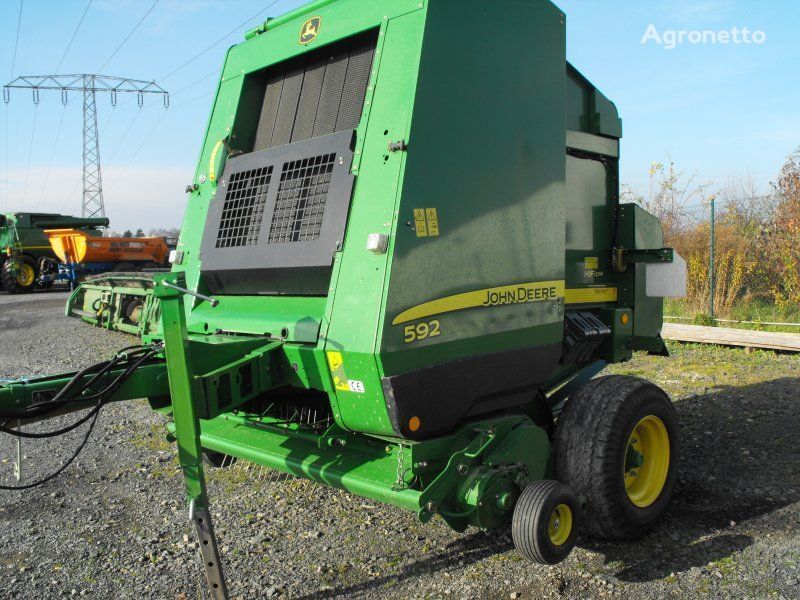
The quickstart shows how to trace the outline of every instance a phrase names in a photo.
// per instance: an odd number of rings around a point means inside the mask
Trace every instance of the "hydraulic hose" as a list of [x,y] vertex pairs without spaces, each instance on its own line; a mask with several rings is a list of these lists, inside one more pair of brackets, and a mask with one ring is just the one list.
[[[54,472],[43,478],[32,483],[16,486],[0,485],[0,490],[23,490],[39,486],[53,479],[63,472],[78,456],[86,445],[96,424],[101,409],[110,401],[114,394],[133,373],[147,361],[154,357],[160,352],[160,348],[150,347],[129,347],[117,352],[111,360],[102,362],[83,369],[74,375],[66,385],[50,400],[36,404],[19,411],[0,411],[0,418],[8,419],[0,428],[0,432],[17,437],[38,439],[55,437],[70,432],[86,422],[92,420],[81,442],[67,461]],[[57,430],[41,433],[32,433],[13,430],[7,427],[10,420],[48,415],[71,403],[85,403],[94,400],[98,400],[89,412],[72,424]],[[124,364],[126,368],[101,390],[88,395],[82,394],[103,377],[107,376],[113,368]],[[80,385],[75,396],[66,397],[66,395]],[[87,382],[81,382],[86,376],[90,376]]]

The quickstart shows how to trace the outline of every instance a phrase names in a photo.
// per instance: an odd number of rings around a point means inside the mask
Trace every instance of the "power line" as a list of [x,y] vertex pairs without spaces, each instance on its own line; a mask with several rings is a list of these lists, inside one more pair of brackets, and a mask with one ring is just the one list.
[[5,116],[5,148],[3,164],[4,182],[3,188],[5,192],[5,210],[8,211],[9,203],[9,164],[10,160],[9,143],[9,109],[7,105],[4,110]]
[[67,105],[64,103],[57,130],[55,140],[53,144],[49,161],[42,187],[41,192],[36,204],[36,209],[38,210],[45,193],[56,151],[58,142],[59,141]]
[[67,54],[71,47],[84,20],[93,0],[89,0],[77,25],[65,50],[55,70],[55,73],[59,71]]
[[12,60],[11,71],[10,75],[13,77],[16,61],[18,45],[21,26],[21,20],[23,9],[23,4],[24,0],[20,0],[20,4],[15,41]]
[[174,107],[178,108],[201,99],[208,97],[214,94],[216,92],[214,91],[210,92],[208,92],[198,96],[179,104]]
[[139,27],[146,18],[152,11],[158,3],[159,0],[155,0],[148,10],[141,18],[125,38],[114,51],[112,54],[98,70],[97,72],[100,73],[111,61]]
[[163,119],[166,117],[167,113],[163,112],[159,118],[154,124],[150,130],[145,136],[127,163],[119,173],[109,187],[109,189],[113,189],[116,184],[127,170],[133,162],[157,128]]
[[181,88],[175,92],[172,92],[171,95],[173,97],[176,95],[181,93],[210,78],[219,76],[221,69],[211,73]]
[[[21,22],[24,0],[20,0],[20,2],[14,47],[10,72],[10,77],[12,77],[15,69],[21,26]],[[9,133],[9,121],[8,110],[6,107],[5,130],[5,179],[8,180],[10,154]],[[9,186],[6,181],[5,190],[5,200],[6,210],[8,210],[10,193]],[[19,113],[19,107],[16,112]]]
[[129,124],[110,156],[105,162],[107,168],[112,162],[119,150],[122,146],[137,120],[143,110],[139,109],[136,113],[134,117]]
[[34,115],[33,124],[31,130],[31,134],[25,180],[23,191],[23,196],[22,201],[25,202],[27,198],[28,185],[29,181],[30,169],[32,158],[32,152],[38,117],[38,104],[34,104]]
[[178,72],[224,41],[233,34],[238,32],[241,28],[249,24],[281,0],[274,0],[258,12],[241,23],[224,35],[200,52],[161,78],[161,81],[165,80]]

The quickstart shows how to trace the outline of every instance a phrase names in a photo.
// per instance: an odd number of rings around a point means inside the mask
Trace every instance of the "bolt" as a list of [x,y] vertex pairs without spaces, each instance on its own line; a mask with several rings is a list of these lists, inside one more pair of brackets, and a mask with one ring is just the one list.
[[426,509],[430,512],[434,512],[437,510],[437,506],[436,502],[432,501],[429,501],[426,505]]
[[559,528],[560,522],[558,518],[555,518],[553,522],[553,528],[557,530]]
[[460,475],[465,476],[469,471],[469,467],[465,464],[461,464],[457,467],[457,471]]

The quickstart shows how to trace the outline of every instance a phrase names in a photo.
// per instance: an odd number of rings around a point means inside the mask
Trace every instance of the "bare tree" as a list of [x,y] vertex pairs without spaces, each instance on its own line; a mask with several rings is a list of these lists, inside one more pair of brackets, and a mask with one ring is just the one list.
[[665,243],[669,245],[677,245],[689,229],[697,223],[692,210],[693,206],[707,202],[716,192],[708,192],[708,186],[696,183],[696,174],[687,176],[684,171],[679,171],[672,160],[668,158],[667,164],[656,162],[652,163],[649,174],[649,188],[647,196],[637,192],[627,185],[622,184],[621,197],[623,201],[637,203],[660,220],[664,229]]

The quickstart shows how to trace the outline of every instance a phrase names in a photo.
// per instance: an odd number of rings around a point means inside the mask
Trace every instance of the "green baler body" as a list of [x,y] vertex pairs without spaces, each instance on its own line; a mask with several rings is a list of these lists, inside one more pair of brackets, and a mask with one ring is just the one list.
[[[341,247],[333,255],[326,294],[217,294],[218,307],[186,297],[188,329],[199,334],[218,331],[286,337],[285,352],[301,357],[305,384],[329,391],[337,420],[343,428],[370,434],[421,438],[445,432],[489,396],[487,408],[520,403],[520,393],[530,394],[559,372],[565,307],[616,306],[617,290],[630,275],[614,273],[609,262],[615,197],[607,169],[601,162],[565,156],[567,146],[606,157],[616,170],[621,125],[613,105],[565,62],[565,16],[550,2],[460,2],[457,11],[447,2],[337,0],[312,4],[273,22],[228,52],[195,177],[198,189],[190,195],[178,250],[184,252],[183,271],[190,289],[208,293],[200,253],[204,232],[219,225],[208,216],[224,175],[226,149],[217,143],[222,140],[245,155],[253,149],[254,128],[263,99],[253,91],[252,78],[358,34],[375,35],[374,59],[352,150],[355,181]],[[325,352],[341,352],[340,386],[332,387]],[[420,235],[416,216],[436,210],[437,235]],[[305,21],[320,17],[318,36],[309,44],[298,43]],[[366,250],[367,237],[374,232],[389,237],[386,254]],[[407,151],[390,152],[389,142],[406,141]],[[416,415],[422,424],[413,432],[406,422]]]
[[[551,474],[548,428],[556,401],[544,397],[577,373],[586,373],[598,363],[628,360],[634,350],[661,351],[661,299],[646,297],[644,265],[622,263],[623,250],[653,250],[662,244],[659,223],[637,206],[619,206],[617,179],[621,122],[613,105],[565,60],[565,15],[547,0],[319,0],[264,24],[228,51],[190,193],[172,273],[150,282],[87,284],[71,299],[67,310],[91,322],[142,334],[145,342],[166,341],[166,360],[160,373],[135,374],[127,398],[155,380],[151,404],[172,414],[190,499],[205,503],[198,447],[234,456],[418,511],[421,520],[438,513],[454,528],[495,526],[509,517],[513,502],[496,505],[492,497],[514,498],[523,485]],[[568,360],[564,320],[574,313],[592,314],[606,329],[602,345]],[[53,378],[0,389],[0,404],[56,389]],[[122,323],[131,295],[150,297],[143,312],[159,323]],[[164,282],[190,290],[183,295]]]

